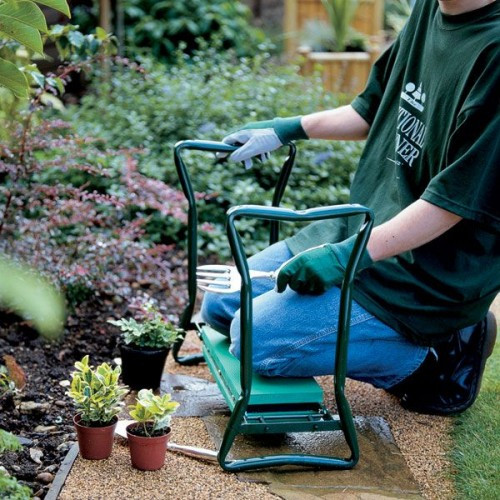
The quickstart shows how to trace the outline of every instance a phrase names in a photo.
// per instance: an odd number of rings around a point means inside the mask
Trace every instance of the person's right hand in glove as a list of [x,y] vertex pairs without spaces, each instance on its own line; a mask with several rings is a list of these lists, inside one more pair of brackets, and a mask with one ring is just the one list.
[[225,137],[222,142],[233,145],[242,145],[230,155],[230,160],[238,162],[243,162],[246,168],[252,167],[252,158],[257,156],[264,160],[266,159],[269,153],[290,142],[301,139],[309,139],[303,128],[301,122],[301,116],[289,118],[276,118],[272,120],[248,123],[241,129]]
[[[285,262],[278,270],[276,289],[278,293],[282,293],[288,286],[293,290],[301,294],[319,295],[334,286],[342,283],[347,265],[355,244],[358,235],[354,235],[338,244],[326,244],[303,251]],[[371,266],[374,262],[365,248],[358,264],[358,271]]]

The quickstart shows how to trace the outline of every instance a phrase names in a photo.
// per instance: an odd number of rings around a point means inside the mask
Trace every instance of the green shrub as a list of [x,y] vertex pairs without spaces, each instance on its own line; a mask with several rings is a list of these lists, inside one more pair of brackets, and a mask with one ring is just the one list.
[[[175,62],[175,54],[180,47],[190,54],[197,50],[203,42],[210,42],[214,38],[221,40],[223,49],[233,48],[239,56],[249,56],[255,54],[259,45],[265,41],[265,35],[261,30],[251,25],[251,11],[243,2],[235,0],[122,0],[122,4],[116,8],[123,10],[123,27],[116,26],[114,32],[124,31],[125,54],[130,57],[149,55],[168,63]],[[73,9],[73,21],[84,33],[89,33],[98,26],[98,5],[95,1],[91,6],[79,5]]]
[[177,0],[125,0],[124,4],[126,45],[129,51],[140,48],[157,58],[171,62],[175,61],[175,53],[181,45],[189,54],[199,48],[200,40],[210,41],[214,36],[222,41],[224,49],[234,48],[240,57],[255,54],[257,45],[265,40],[263,33],[250,25],[250,9],[240,1],[230,0],[185,0],[181,2]]
[[[67,116],[83,135],[92,135],[104,139],[112,147],[145,148],[148,153],[138,158],[140,171],[146,175],[159,178],[175,187],[180,187],[173,161],[173,144],[182,139],[200,139],[219,140],[248,121],[262,120],[278,116],[294,116],[337,106],[337,101],[332,95],[324,93],[319,78],[300,77],[295,66],[278,66],[272,63],[268,54],[260,54],[253,58],[236,59],[226,52],[211,48],[192,57],[179,57],[178,65],[167,69],[161,65],[150,63],[141,71],[134,67],[122,68],[114,72],[109,83],[96,82],[91,93],[83,98],[81,106],[71,108]],[[270,162],[256,164],[249,172],[241,165],[215,163],[211,155],[186,152],[186,162],[192,174],[194,189],[211,195],[199,201],[200,222],[205,230],[201,232],[201,250],[228,256],[228,245],[224,230],[225,210],[232,205],[245,203],[270,204],[271,192],[286,152],[282,151],[273,154]],[[299,145],[298,158],[283,200],[284,205],[300,209],[347,202],[350,183],[362,146],[354,142],[302,141]],[[150,238],[156,242],[168,243],[185,239],[178,224],[170,224],[168,218],[156,218],[148,228]],[[243,221],[243,234],[251,236],[247,251],[254,252],[266,246],[267,234],[261,226],[253,221]]]
[[127,391],[124,386],[121,386],[118,381],[121,370],[119,366],[112,369],[107,363],[103,363],[94,369],[89,364],[89,356],[85,355],[81,361],[74,364],[76,369],[72,374],[72,380],[68,396],[72,398],[75,404],[77,411],[81,416],[81,421],[83,425],[90,426],[101,426],[108,425],[119,413],[123,405],[122,401]]
[[32,498],[32,493],[30,489],[26,486],[20,484],[15,478],[10,476],[4,471],[0,470],[0,497],[5,499],[14,500],[28,500]]
[[[333,52],[338,51],[337,44],[335,36],[335,32],[330,22],[314,19],[306,22],[301,34],[301,44],[309,48],[315,52]],[[367,36],[350,27],[346,34],[344,51],[366,51],[369,45]]]
[[141,435],[149,437],[165,434],[170,424],[171,418],[171,414],[174,413],[180,404],[171,400],[171,394],[166,394],[159,396],[154,395],[152,390],[148,389],[143,389],[138,392],[136,400],[136,404],[129,406],[130,415],[137,423],[142,425],[137,428],[137,432]]
[[357,0],[322,0],[322,3],[328,15],[329,21],[334,34],[335,44],[335,50],[341,52],[345,50],[347,45],[348,40],[349,26],[356,9],[358,3]]

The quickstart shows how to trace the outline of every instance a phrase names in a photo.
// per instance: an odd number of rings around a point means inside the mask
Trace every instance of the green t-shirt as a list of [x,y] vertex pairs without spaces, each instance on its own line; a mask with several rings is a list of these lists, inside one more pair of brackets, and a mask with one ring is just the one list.
[[[468,13],[452,16],[441,14],[436,0],[420,0],[417,4],[405,28],[395,42],[374,65],[366,88],[351,105],[372,126],[351,189],[351,201],[374,209],[376,226],[386,221],[420,198],[463,217],[459,223],[436,239],[414,250],[379,262],[359,273],[356,279],[354,298],[366,309],[399,332],[420,344],[429,345],[444,339],[453,331],[475,323],[484,317],[500,286],[500,144],[499,94],[500,90],[500,1]],[[360,220],[333,220],[314,223],[286,241],[294,254],[321,243],[339,241],[353,234],[359,226]]]

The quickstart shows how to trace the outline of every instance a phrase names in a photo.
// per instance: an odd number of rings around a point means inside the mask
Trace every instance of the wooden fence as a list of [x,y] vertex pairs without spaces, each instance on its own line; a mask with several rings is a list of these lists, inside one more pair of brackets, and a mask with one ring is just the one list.
[[[323,20],[328,20],[327,13],[324,8],[321,0],[285,0],[284,27],[286,37],[286,50],[289,55],[293,54],[297,49],[301,31],[307,21],[316,19]],[[355,13],[352,23],[352,27],[358,31],[370,37],[379,36],[383,28],[383,11],[384,5],[383,0],[359,0],[358,6]]]

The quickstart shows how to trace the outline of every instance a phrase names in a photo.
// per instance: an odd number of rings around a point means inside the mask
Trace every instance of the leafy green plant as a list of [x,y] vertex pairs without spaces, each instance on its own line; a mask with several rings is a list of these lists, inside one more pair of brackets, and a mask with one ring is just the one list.
[[[61,98],[64,93],[66,84],[78,73],[87,72],[92,68],[91,63],[109,56],[115,52],[114,37],[105,33],[101,28],[96,28],[96,33],[85,35],[78,31],[74,25],[53,25],[46,34],[46,38],[55,43],[61,64],[56,71],[43,74],[36,65],[36,61],[32,53],[15,41],[2,41],[0,34],[0,57],[7,60],[21,71],[26,85],[25,94],[21,95],[1,84],[2,71],[0,69],[0,139],[4,147],[11,148],[16,145],[22,150],[26,151],[26,139],[31,129],[40,123],[40,109],[50,107],[60,110],[64,108]],[[22,140],[17,143],[18,138],[16,133],[19,128],[23,128]],[[9,156],[4,154],[7,150],[3,151],[0,147],[0,157]],[[30,96],[31,100],[23,98]]]
[[171,347],[174,342],[179,338],[183,330],[176,327],[161,314],[159,310],[150,303],[145,305],[145,317],[140,322],[133,318],[127,319],[123,318],[119,320],[108,320],[109,323],[119,327],[122,333],[122,337],[125,344],[141,348],[154,348],[159,349]]
[[81,361],[75,363],[76,370],[71,374],[72,378],[70,389],[66,394],[73,399],[77,411],[81,416],[81,421],[83,425],[90,426],[101,426],[108,425],[120,412],[127,389],[118,382],[121,371],[120,367],[111,368],[109,364],[103,363],[94,369],[89,364],[89,356],[85,355]]
[[148,437],[163,435],[167,432],[171,421],[171,416],[180,404],[171,400],[171,394],[166,394],[159,396],[154,395],[152,390],[148,389],[143,389],[138,392],[135,405],[129,405],[130,415],[140,426],[136,427],[136,432],[141,435]]
[[[159,179],[176,188],[180,187],[173,160],[173,144],[182,139],[219,140],[247,122],[309,113],[339,106],[339,97],[324,92],[319,76],[301,77],[296,66],[276,66],[268,53],[261,53],[253,58],[237,59],[232,52],[211,47],[190,57],[180,55],[176,65],[169,68],[150,61],[139,67],[131,66],[114,70],[109,82],[96,82],[91,92],[82,99],[81,106],[67,109],[65,116],[77,127],[81,135],[94,135],[103,139],[109,147],[143,148],[144,154],[137,156],[138,167],[143,174]],[[200,251],[204,254],[216,254],[222,259],[228,258],[230,253],[225,230],[225,211],[232,205],[244,203],[270,204],[272,190],[286,153],[285,148],[273,153],[270,161],[255,164],[251,170],[245,170],[242,165],[231,163],[215,163],[213,155],[194,152],[186,153],[185,158],[198,197],[198,211],[200,222]],[[349,195],[349,186],[362,149],[360,142],[311,141],[298,142],[298,157],[282,202],[285,206],[301,209],[346,202]],[[163,214],[141,209],[141,213],[149,217],[145,236],[156,243],[171,244],[185,241],[185,225]],[[267,245],[269,234],[264,224],[245,219],[241,226],[248,253],[255,253]],[[294,229],[283,223],[282,236],[289,234]]]
[[257,46],[265,40],[263,33],[249,24],[250,10],[242,2],[233,0],[185,0],[181,2],[177,0],[124,0],[124,12],[126,40],[129,50],[144,48],[155,57],[170,62],[175,62],[175,51],[182,46],[190,54],[199,47],[201,40],[210,41],[214,36],[222,41],[224,49],[234,48],[241,57],[254,54]]
[[116,39],[113,35],[109,34],[102,28],[97,26],[94,32],[85,34],[79,31],[78,27],[70,24],[64,25],[56,25],[52,26],[49,32],[49,38],[54,41],[60,58],[66,62],[80,62],[94,58],[97,56],[105,57],[115,54],[116,50]]
[[[15,477],[10,477],[5,470],[0,470],[0,498],[16,500],[28,500],[32,498],[31,490],[26,486],[20,484]],[[5,452],[10,451],[21,451],[22,446],[17,438],[13,434],[2,429],[0,429],[0,455]]]
[[25,318],[31,321],[40,333],[47,339],[54,339],[60,336],[64,320],[64,304],[62,298],[50,284],[31,269],[23,267],[0,255],[0,275],[2,279],[0,283],[0,300],[1,304],[15,311]]
[[334,33],[335,41],[335,50],[340,52],[344,51],[346,47],[350,24],[358,4],[358,0],[322,0],[323,5],[327,11],[328,17]]
[[[43,45],[41,33],[47,33],[48,30],[44,15],[36,3],[30,0],[0,0],[0,31],[4,40],[13,40],[24,46],[28,51],[39,55],[43,55]],[[0,61],[0,85],[9,89],[18,97],[28,98],[29,83],[24,72],[13,62],[2,57]],[[46,5],[55,9],[70,17],[70,11],[66,0],[36,0],[38,4]]]
[[20,484],[14,477],[10,476],[2,470],[0,470],[0,497],[5,499],[14,500],[30,500],[32,497],[32,493],[30,489],[26,486]]

